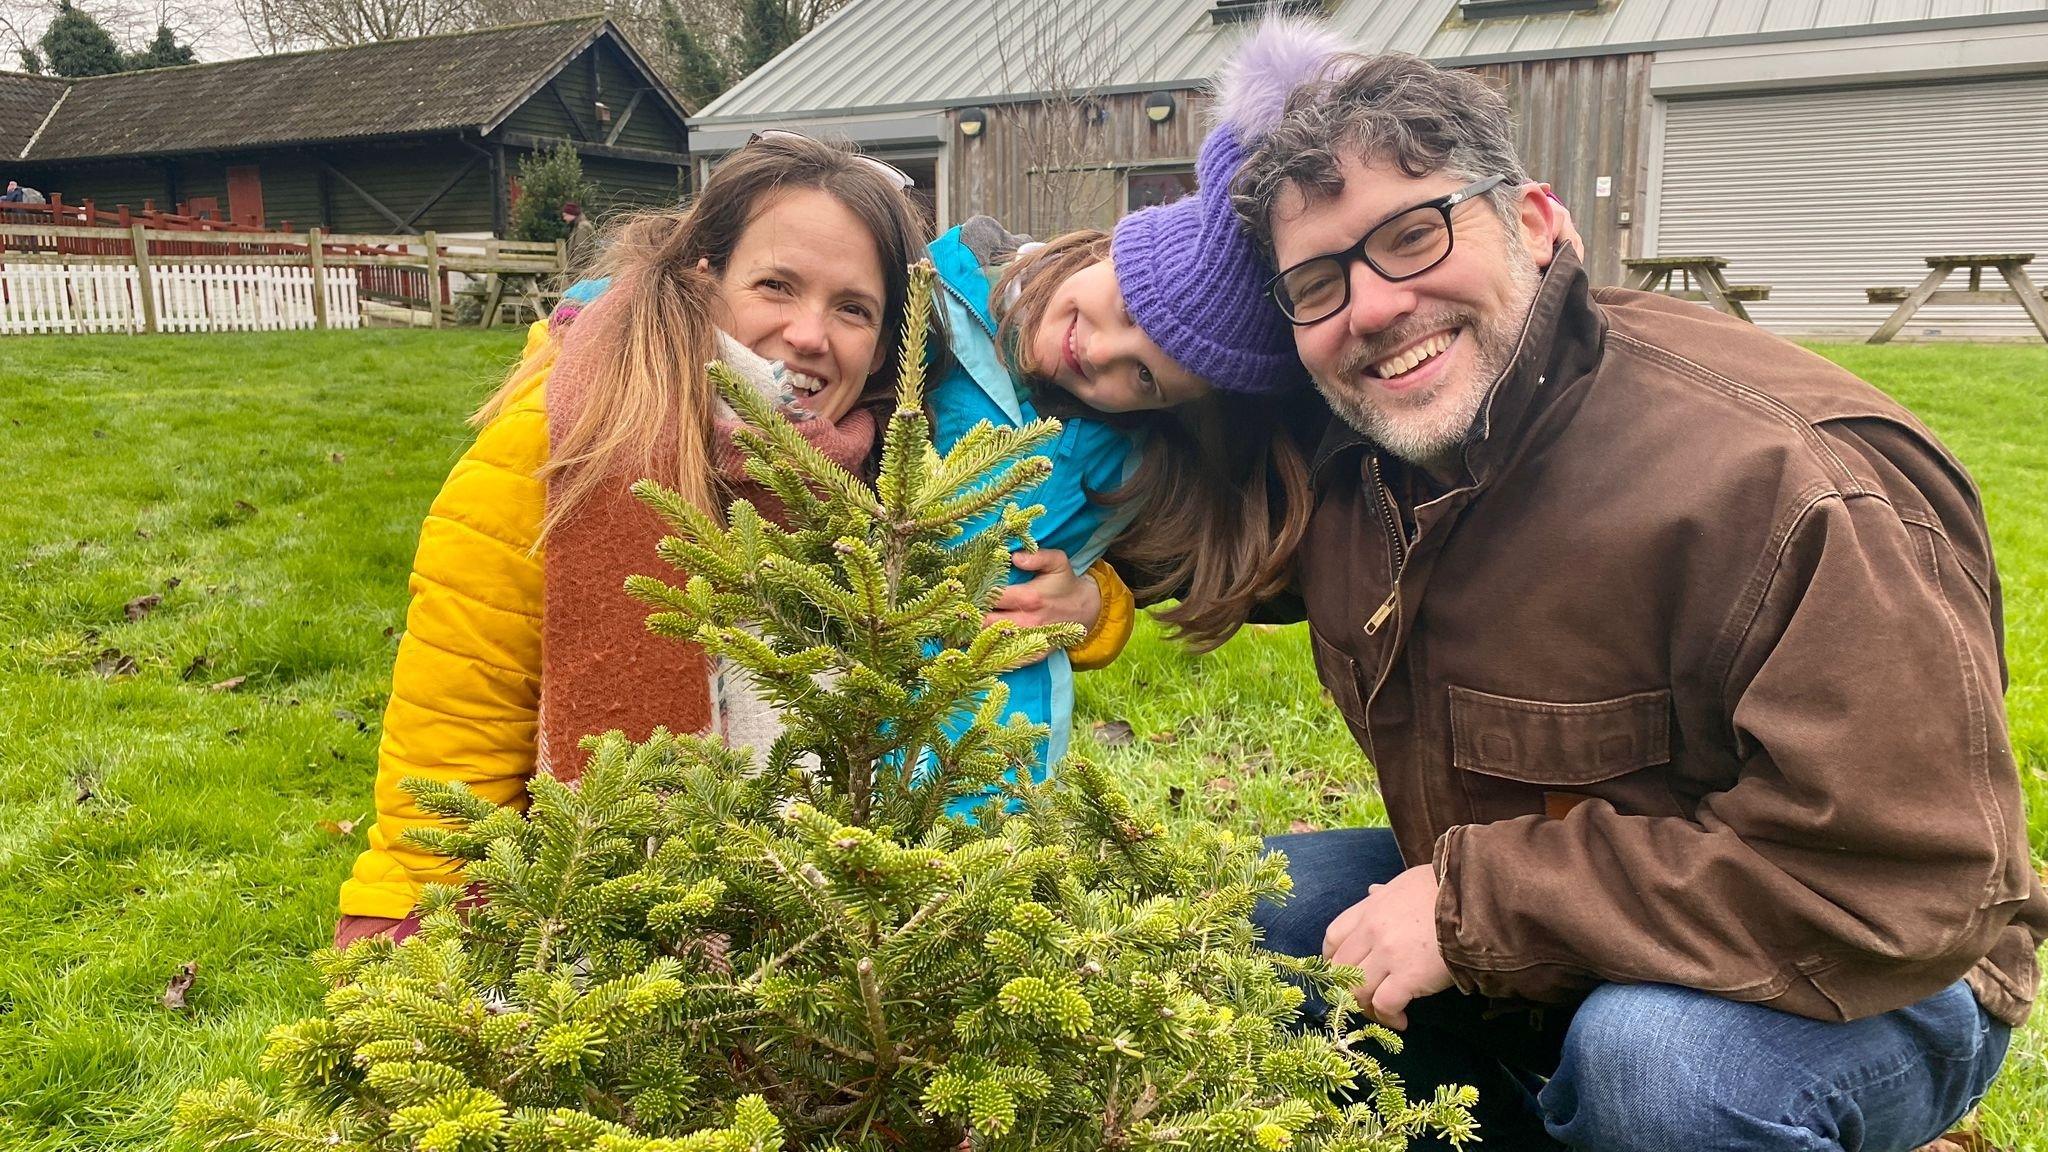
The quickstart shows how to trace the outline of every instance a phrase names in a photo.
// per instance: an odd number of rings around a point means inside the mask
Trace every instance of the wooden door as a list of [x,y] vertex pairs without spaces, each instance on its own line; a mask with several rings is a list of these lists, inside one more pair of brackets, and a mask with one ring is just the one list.
[[261,228],[266,224],[259,171],[257,165],[231,166],[226,169],[230,219],[234,224]]

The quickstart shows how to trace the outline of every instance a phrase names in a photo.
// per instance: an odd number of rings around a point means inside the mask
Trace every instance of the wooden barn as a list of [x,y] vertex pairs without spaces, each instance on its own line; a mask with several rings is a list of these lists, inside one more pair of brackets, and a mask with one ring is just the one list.
[[503,236],[508,225],[520,158],[563,142],[577,149],[586,174],[604,193],[597,206],[674,203],[688,187],[686,109],[612,23],[587,16],[480,31],[72,80],[0,73],[0,180],[15,179],[73,204],[91,200],[99,208],[183,205],[241,223],[357,233]]
[[[1788,334],[1866,336],[1887,313],[1864,296],[1870,286],[1919,282],[1933,253],[2048,251],[2048,0],[1283,0],[1276,6],[1322,14],[1363,52],[1400,51],[1480,72],[1505,89],[1517,113],[1518,147],[1532,175],[1551,182],[1580,222],[1597,282],[1621,282],[1626,258],[1685,253],[1727,258],[1730,279],[1770,284],[1770,298],[1750,308],[1758,322]],[[1268,0],[852,0],[808,36],[692,118],[692,154],[702,168],[768,125],[848,138],[917,176],[942,224],[984,211],[1039,234],[1078,224],[1106,224],[1125,211],[1185,191],[1205,127],[1203,86]],[[1906,336],[2039,337],[2018,308],[1960,303],[1924,310]]]

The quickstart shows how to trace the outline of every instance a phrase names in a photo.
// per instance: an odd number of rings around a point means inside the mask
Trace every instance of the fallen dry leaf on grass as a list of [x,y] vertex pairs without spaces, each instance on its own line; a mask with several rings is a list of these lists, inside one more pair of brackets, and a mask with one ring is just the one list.
[[1218,776],[1210,780],[1207,785],[1210,790],[1220,792],[1233,793],[1238,790],[1238,785],[1234,780],[1226,776]]
[[1175,785],[1168,788],[1168,803],[1170,807],[1177,810],[1182,807],[1186,793],[1185,788]]
[[184,964],[178,973],[171,978],[162,997],[163,1007],[172,1010],[189,1010],[187,998],[196,981],[198,966],[196,961]]
[[358,820],[323,820],[318,823],[317,827],[322,831],[339,838],[350,836],[358,825]]
[[158,594],[147,594],[132,599],[124,604],[124,614],[129,621],[139,621],[156,609],[162,603],[162,596]]
[[1130,744],[1134,737],[1134,730],[1131,724],[1123,720],[1096,721],[1092,729],[1095,739],[1105,747],[1116,747]]
[[1289,833],[1306,833],[1320,831],[1319,826],[1307,820],[1298,818],[1291,821],[1289,827]]
[[209,690],[218,692],[236,691],[246,682],[247,675],[234,677],[209,685]]
[[96,657],[92,665],[92,671],[106,678],[113,679],[137,675],[139,671],[139,665],[134,658],[116,648],[106,648]]
[[211,660],[206,654],[202,653],[195,656],[179,675],[182,681],[190,681],[197,678],[211,667]]

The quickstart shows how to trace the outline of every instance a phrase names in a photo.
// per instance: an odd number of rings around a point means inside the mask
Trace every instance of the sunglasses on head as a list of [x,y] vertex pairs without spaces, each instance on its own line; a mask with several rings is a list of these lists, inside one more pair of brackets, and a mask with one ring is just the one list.
[[[874,169],[901,189],[909,189],[915,185],[914,179],[906,172],[880,159],[856,151],[851,154],[853,159]],[[749,146],[760,141],[778,139],[810,141],[814,139],[792,130],[772,129],[753,133],[748,140]]]

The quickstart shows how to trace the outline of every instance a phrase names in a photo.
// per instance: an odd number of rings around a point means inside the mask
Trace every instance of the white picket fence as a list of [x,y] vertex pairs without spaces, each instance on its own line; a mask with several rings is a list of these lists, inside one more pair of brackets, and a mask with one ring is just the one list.
[[[313,274],[309,268],[265,266],[189,265],[157,268],[154,272],[159,328],[164,331],[244,331],[310,329],[316,327]],[[357,328],[361,326],[356,283],[350,276],[326,277],[327,313],[330,328]]]
[[[152,269],[159,330],[173,332],[264,331],[315,328],[314,277],[309,267],[180,265]],[[138,272],[133,266],[50,264],[18,264],[0,268],[0,334],[141,332],[145,321],[138,303]],[[355,279],[347,276],[328,276],[325,283],[328,326],[357,329],[362,324]]]
[[144,228],[0,223],[0,333],[212,332],[364,327],[364,299],[425,313],[432,328],[453,320],[451,277],[483,278],[494,287],[488,303],[501,303],[509,285],[524,286],[522,300],[545,312],[542,284],[560,279],[567,265],[564,243],[518,242],[485,237],[335,235],[316,228],[304,233],[204,233]]

